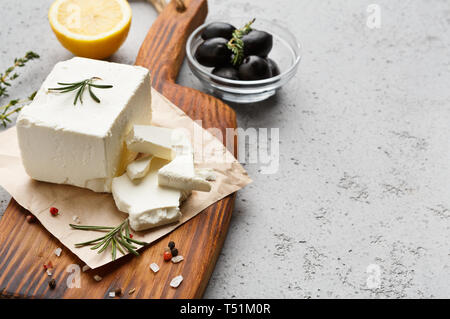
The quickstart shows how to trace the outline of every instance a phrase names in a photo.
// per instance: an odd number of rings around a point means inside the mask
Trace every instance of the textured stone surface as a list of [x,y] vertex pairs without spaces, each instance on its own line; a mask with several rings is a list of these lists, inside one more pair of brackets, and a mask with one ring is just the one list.
[[[280,165],[277,174],[262,175],[258,164],[245,165],[255,182],[239,193],[228,237],[204,297],[352,298],[450,297],[450,151],[449,147],[450,99],[450,64],[448,60],[450,53],[450,7],[446,1],[378,1],[381,11],[381,28],[372,30],[366,26],[368,2],[356,0],[326,1],[283,1],[283,6],[277,6],[275,1],[210,1],[211,16],[252,16],[275,20],[288,26],[296,33],[305,48],[300,70],[296,77],[273,98],[263,103],[235,107],[240,127],[280,127]],[[42,55],[41,61],[21,70],[21,84],[11,91],[11,96],[27,94],[38,87],[55,62],[71,57],[56,41],[46,21],[47,6],[32,0],[15,2],[0,0],[2,10],[9,13],[0,20],[0,34],[2,42],[0,67],[4,69],[13,58],[31,49]],[[129,39],[112,60],[127,63],[133,63],[140,43],[156,15],[150,6],[142,2],[132,1],[134,17]],[[178,80],[183,85],[201,88],[185,65]],[[370,289],[367,285],[368,271],[374,267],[380,269],[380,286]],[[1,212],[6,206],[9,197],[1,195]]]

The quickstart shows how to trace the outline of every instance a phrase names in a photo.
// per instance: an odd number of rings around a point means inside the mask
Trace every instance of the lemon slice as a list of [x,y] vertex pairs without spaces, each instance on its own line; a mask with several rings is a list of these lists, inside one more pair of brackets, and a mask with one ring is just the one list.
[[51,27],[61,44],[75,55],[95,59],[103,59],[108,57],[118,50],[127,37],[131,22],[131,8],[126,0],[56,0],[51,6],[49,10],[48,16]]

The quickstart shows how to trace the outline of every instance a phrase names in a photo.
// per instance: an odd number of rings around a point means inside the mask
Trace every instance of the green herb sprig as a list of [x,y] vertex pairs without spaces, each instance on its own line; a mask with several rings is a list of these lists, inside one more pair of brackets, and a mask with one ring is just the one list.
[[76,91],[75,99],[73,104],[76,105],[78,100],[83,104],[82,96],[84,92],[87,88],[91,97],[95,102],[100,103],[100,99],[92,92],[92,87],[101,89],[105,89],[112,88],[112,85],[100,85],[92,83],[96,80],[102,80],[98,77],[91,77],[91,78],[78,82],[69,83],[59,82],[57,84],[62,86],[55,88],[49,88],[48,91],[51,92],[65,93],[69,92]]
[[[24,57],[14,59],[14,64],[6,69],[3,73],[0,73],[0,98],[9,96],[8,93],[8,88],[12,86],[11,82],[18,78],[19,74],[15,72],[16,68],[24,67],[27,62],[31,60],[39,58],[38,54],[31,51],[28,51]],[[1,124],[5,127],[11,122],[10,116],[14,114],[19,112],[25,105],[33,100],[37,92],[31,93],[31,95],[24,99],[13,99],[9,101],[6,105],[0,106],[0,120]]]
[[3,73],[0,73],[0,97],[3,96],[8,96],[7,89],[11,86],[11,82],[19,77],[19,73],[13,72],[17,67],[24,67],[27,62],[31,60],[36,59],[40,57],[37,53],[30,51],[26,53],[24,57],[20,58],[15,58],[14,60],[14,64],[6,69]]
[[129,224],[128,217],[126,220],[116,227],[100,226],[88,226],[69,224],[72,228],[79,230],[100,231],[109,231],[106,235],[93,240],[75,244],[77,248],[91,245],[95,245],[90,249],[94,250],[98,250],[97,253],[101,253],[107,249],[111,245],[112,260],[115,260],[117,255],[117,249],[125,256],[126,252],[127,251],[137,256],[140,254],[137,251],[138,248],[132,244],[136,244],[142,246],[147,245],[148,243],[135,240],[130,235]]
[[25,99],[22,100],[18,99],[11,100],[9,103],[4,106],[0,107],[0,122],[1,120],[3,126],[6,127],[7,123],[11,123],[11,119],[9,118],[12,114],[17,113],[27,104],[33,100],[37,92],[38,91],[34,91],[30,96]]
[[244,56],[244,43],[242,39],[243,36],[247,34],[252,30],[251,25],[255,22],[255,18],[250,21],[243,27],[239,29],[237,29],[233,32],[232,37],[227,44],[228,49],[230,49],[233,53],[232,59],[231,62],[234,66],[237,66],[241,64]]

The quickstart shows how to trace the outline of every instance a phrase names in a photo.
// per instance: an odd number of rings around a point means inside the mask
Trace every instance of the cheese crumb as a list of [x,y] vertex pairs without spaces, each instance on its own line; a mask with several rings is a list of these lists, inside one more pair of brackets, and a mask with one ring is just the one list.
[[178,276],[174,277],[170,283],[170,286],[174,288],[176,288],[180,285],[183,280],[182,274]]
[[84,265],[82,268],[82,271],[85,272],[91,269],[88,265]]
[[116,296],[115,293],[116,292],[109,292],[109,297],[114,298]]
[[55,249],[54,252],[56,256],[60,257],[61,253],[62,253],[62,249],[58,247],[58,248]]
[[52,276],[53,273],[51,269],[47,269],[47,271],[46,271],[48,276]]
[[158,272],[160,268],[159,267],[156,263],[152,263],[150,266],[150,268],[154,273]]
[[102,280],[102,277],[98,275],[96,275],[93,277],[94,279],[95,280],[98,282]]
[[179,255],[174,257],[170,260],[174,263],[178,263],[184,260],[183,256]]

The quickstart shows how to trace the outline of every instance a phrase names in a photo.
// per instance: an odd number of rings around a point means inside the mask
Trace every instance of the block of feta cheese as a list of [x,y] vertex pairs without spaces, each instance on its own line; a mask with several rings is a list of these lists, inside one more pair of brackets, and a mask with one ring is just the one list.
[[150,154],[163,159],[172,160],[176,153],[172,147],[172,136],[173,130],[168,128],[159,127],[148,125],[135,125],[129,134],[126,140],[127,146],[132,151]]
[[135,180],[131,180],[127,174],[114,178],[112,184],[112,194],[118,209],[129,214],[130,227],[136,231],[140,231],[175,222],[181,218],[181,212],[179,208],[180,202],[184,196],[183,192],[179,190],[159,186],[157,172],[163,166],[169,161],[154,157],[151,162],[150,169],[146,176],[141,179]]
[[[151,124],[151,82],[149,72],[146,68],[76,57],[66,61],[57,63],[42,85],[32,103],[22,110],[17,121],[17,133],[23,164],[26,171],[33,179],[54,183],[69,184],[90,189],[99,192],[110,192],[112,179],[125,171],[127,165],[136,157],[137,153],[127,150],[125,146],[125,139],[134,124]],[[93,77],[100,77],[95,83],[114,86],[108,89],[91,88],[100,100],[99,104],[89,96],[88,92],[84,92],[83,103],[73,104],[76,92],[59,93],[47,92],[49,88],[59,87],[58,82],[78,82]]]
[[150,168],[150,166],[153,156],[151,155],[146,155],[135,160],[128,165],[127,168],[126,172],[128,176],[131,180],[133,180],[144,177],[148,172]]

